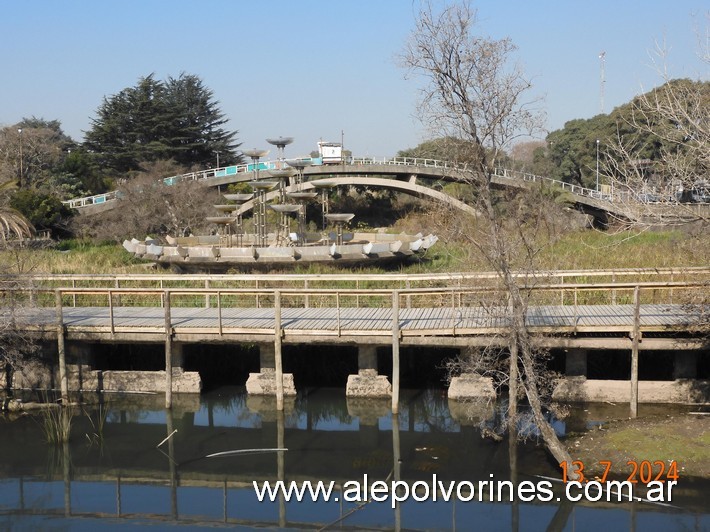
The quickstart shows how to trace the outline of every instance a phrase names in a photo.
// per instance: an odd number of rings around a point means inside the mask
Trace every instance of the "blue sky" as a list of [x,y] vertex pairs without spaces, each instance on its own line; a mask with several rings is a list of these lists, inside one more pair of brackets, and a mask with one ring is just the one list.
[[[244,148],[268,148],[265,137],[292,136],[297,140],[287,150],[287,156],[307,155],[319,140],[339,141],[343,131],[345,144],[357,156],[391,156],[426,139],[426,128],[417,120],[418,82],[407,78],[395,60],[414,24],[418,2],[410,0],[200,0],[0,0],[2,15],[0,22],[0,126],[11,125],[27,116],[59,120],[68,134],[80,141],[103,97],[112,95],[152,72],[161,79],[184,72],[198,75],[213,92]],[[473,3],[478,8],[480,32],[495,38],[510,37],[519,48],[516,58],[534,82],[534,94],[544,96],[549,130],[559,129],[570,119],[592,117],[600,111],[600,51],[606,51],[605,111],[609,111],[659,82],[649,55],[656,40],[665,40],[670,49],[669,63],[672,76],[708,79],[708,67],[697,58],[697,26],[705,31],[708,2],[692,0],[600,1],[541,1],[483,0]]]

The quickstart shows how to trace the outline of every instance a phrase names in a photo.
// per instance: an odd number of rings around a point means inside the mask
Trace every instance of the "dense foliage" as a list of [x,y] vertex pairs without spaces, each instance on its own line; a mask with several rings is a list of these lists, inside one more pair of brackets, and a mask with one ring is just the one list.
[[[545,156],[553,173],[550,177],[594,188],[596,179],[597,141],[601,160],[610,157],[616,159],[616,168],[621,168],[625,165],[645,165],[649,174],[670,174],[660,177],[670,179],[677,177],[665,167],[670,155],[691,154],[698,140],[697,135],[684,133],[690,129],[679,121],[698,117],[695,113],[696,100],[706,102],[696,108],[700,113],[704,107],[705,119],[710,105],[710,81],[673,80],[615,109],[609,115],[599,115],[589,119],[577,119],[567,122],[563,128],[548,134],[548,149]],[[664,113],[662,109],[653,109],[650,103],[665,99],[676,101],[679,107],[687,108],[690,112],[684,117]],[[695,176],[700,177],[707,174],[706,162],[692,153]],[[621,144],[626,148],[622,154],[618,148]],[[685,134],[680,138],[676,133]]]
[[65,236],[66,226],[68,221],[71,216],[71,210],[65,205],[54,195],[34,190],[23,189],[16,192],[11,198],[9,204],[31,222],[35,229],[42,230],[50,230],[53,236]]
[[[596,187],[598,160],[600,164],[601,184],[607,183],[611,166],[617,174],[625,168],[636,167],[647,181],[677,180],[682,178],[691,182],[706,178],[710,164],[707,143],[708,110],[710,106],[710,81],[673,80],[616,108],[609,114],[601,114],[588,119],[574,119],[567,122],[563,128],[549,133],[544,142],[527,142],[513,148],[510,154],[498,154],[495,165],[521,170],[592,188]],[[397,156],[452,160],[460,160],[462,141],[451,137],[444,137],[426,141],[413,148],[400,151]],[[663,102],[672,102],[676,108],[670,114]],[[688,176],[679,176],[681,164]],[[671,168],[670,160],[676,164]]]
[[213,97],[213,92],[204,86],[199,77],[183,73],[177,78],[170,77],[165,81],[157,80],[152,74],[140,79],[135,86],[124,89],[115,95],[105,98],[97,110],[97,116],[92,121],[92,127],[86,134],[85,147],[94,154],[95,159],[101,166],[122,173],[141,169],[141,163],[162,160],[173,160],[183,166],[209,167],[218,155],[222,164],[234,164],[240,161],[236,151],[239,145],[235,141],[236,132],[229,132],[222,128],[227,121]]

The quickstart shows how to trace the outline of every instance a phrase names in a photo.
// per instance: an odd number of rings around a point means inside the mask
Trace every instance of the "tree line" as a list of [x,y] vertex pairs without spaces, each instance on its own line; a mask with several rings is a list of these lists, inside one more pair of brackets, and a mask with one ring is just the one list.
[[[608,114],[600,114],[588,119],[574,119],[566,122],[562,128],[548,133],[543,139],[520,142],[506,152],[497,151],[494,165],[523,171],[592,189],[615,184],[638,193],[653,191],[659,195],[659,199],[676,199],[682,201],[703,200],[693,193],[699,188],[707,187],[710,170],[710,133],[706,125],[710,123],[710,81],[679,79],[665,79],[664,83],[618,107]],[[424,142],[414,148],[400,151],[399,156],[456,160],[465,143],[461,138],[447,136]]]
[[116,188],[118,184],[153,171],[155,164],[166,160],[178,173],[213,166],[218,159],[221,165],[239,164],[242,160],[236,132],[224,128],[227,120],[212,92],[198,76],[183,73],[160,81],[153,74],[140,78],[136,84],[113,95],[104,97],[96,112],[83,142],[77,142],[64,132],[59,121],[34,117],[22,119],[19,123],[0,129],[0,201],[3,206],[19,212],[38,229],[49,229],[58,237],[64,232],[71,213],[61,202],[68,199],[102,193]]
[[[103,99],[82,142],[76,141],[63,132],[60,121],[33,117],[0,129],[0,202],[22,214],[38,229],[50,229],[57,237],[66,231],[66,222],[72,214],[60,201],[105,192],[142,175],[154,174],[157,166],[169,167],[177,173],[214,166],[218,159],[223,167],[241,162],[237,132],[225,129],[226,119],[211,91],[198,76],[183,73],[160,81],[153,74],[140,78],[137,83]],[[664,84],[605,114],[586,119],[573,119],[541,140],[522,142],[495,151],[495,157],[489,157],[493,164],[525,171],[594,189],[615,183],[623,188],[692,200],[695,188],[708,182],[708,112],[710,100],[710,82],[666,79]],[[465,131],[446,131],[444,135],[401,152],[397,155],[457,160],[465,143]]]

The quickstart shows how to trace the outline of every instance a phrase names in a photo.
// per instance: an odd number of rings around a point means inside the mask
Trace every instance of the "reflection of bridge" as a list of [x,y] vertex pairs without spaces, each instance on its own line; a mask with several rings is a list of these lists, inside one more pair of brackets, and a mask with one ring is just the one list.
[[[361,185],[394,190],[416,196],[431,198],[467,212],[473,212],[471,207],[442,191],[442,184],[466,182],[466,171],[449,162],[427,159],[397,157],[393,158],[353,158],[342,164],[322,165],[320,159],[311,159],[312,164],[304,169],[304,178],[315,181],[321,179],[344,185]],[[595,190],[532,174],[496,168],[493,177],[493,185],[502,188],[522,188],[537,184],[549,186],[568,193],[571,200],[582,210],[604,220],[608,214],[624,219],[629,217],[627,201],[618,194],[613,197]],[[165,184],[171,185],[181,181],[194,180],[206,186],[220,186],[254,180],[256,169],[265,170],[280,168],[284,163],[280,161],[268,161],[193,172],[163,179]],[[119,195],[115,190],[104,194],[70,200],[65,203],[70,207],[89,213],[111,208]],[[312,188],[307,180],[303,188]]]
[[[38,429],[28,416],[5,426],[0,445],[0,522],[20,525],[41,522],[82,524],[96,528],[105,525],[165,524],[203,527],[240,526],[314,529],[337,523],[339,529],[354,530],[455,528],[473,522],[499,526],[512,520],[519,511],[522,523],[560,530],[575,520],[574,507],[565,501],[560,482],[551,486],[558,501],[521,503],[504,489],[501,496],[482,490],[472,493],[466,486],[491,479],[515,482],[559,475],[540,447],[533,444],[495,445],[481,438],[477,420],[452,416],[440,394],[425,394],[423,400],[410,396],[400,417],[390,415],[373,400],[356,407],[339,395],[316,391],[317,401],[305,396],[287,413],[275,413],[271,404],[205,399],[196,408],[146,409],[144,397],[127,404],[120,397],[110,404],[102,447],[86,445],[82,436],[95,430],[85,416],[75,416],[72,427],[74,441],[55,448],[53,467],[47,467],[48,446],[36,436]],[[416,483],[431,483],[434,472],[443,485],[464,480],[460,497],[475,495],[469,503],[459,504],[440,498],[400,504],[393,510],[389,502],[367,504],[355,513],[358,503],[343,502],[345,483],[368,476],[369,483],[386,479],[405,482],[414,489]],[[258,504],[252,482],[262,486],[264,481],[334,482],[333,493],[340,501],[298,502],[279,496],[277,501]],[[581,502],[587,519],[603,522],[606,511],[641,513],[669,529],[681,522],[692,523],[694,516],[664,513],[662,507]],[[702,513],[705,508],[701,488],[685,489],[673,502],[687,510]],[[592,405],[592,413],[579,408],[565,424],[571,431],[583,431],[600,416]],[[208,454],[236,449],[260,449],[289,448],[285,451],[207,458]],[[251,427],[240,424],[245,417],[256,422]],[[135,414],[148,414],[143,421]]]

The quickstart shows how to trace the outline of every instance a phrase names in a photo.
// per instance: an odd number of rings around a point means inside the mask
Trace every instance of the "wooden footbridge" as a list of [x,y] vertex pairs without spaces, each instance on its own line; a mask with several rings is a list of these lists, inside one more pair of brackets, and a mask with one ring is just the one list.
[[[131,343],[165,343],[167,379],[172,372],[170,352],[174,343],[246,343],[273,344],[276,354],[277,382],[283,344],[376,345],[393,346],[393,409],[399,399],[399,346],[469,347],[495,345],[505,346],[509,321],[506,300],[494,274],[389,275],[338,275],[132,276],[39,276],[23,279],[21,288],[6,279],[2,291],[5,301],[26,302],[13,315],[19,329],[58,342],[61,368],[65,341]],[[643,350],[700,350],[708,347],[698,330],[707,324],[707,307],[692,305],[701,296],[706,306],[710,280],[710,268],[681,270],[554,271],[535,278],[519,277],[520,283],[529,293],[527,325],[541,347],[572,349],[627,349],[636,354]]]

